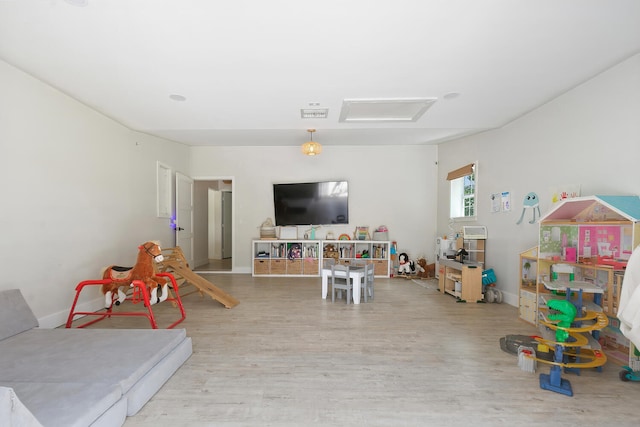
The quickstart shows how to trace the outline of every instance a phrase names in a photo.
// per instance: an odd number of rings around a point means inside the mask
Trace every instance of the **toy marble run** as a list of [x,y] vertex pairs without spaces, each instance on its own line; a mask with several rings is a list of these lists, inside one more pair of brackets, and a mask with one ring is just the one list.
[[[599,350],[581,348],[588,344],[588,340],[582,333],[604,329],[608,324],[608,317],[602,312],[586,311],[584,315],[577,317],[582,308],[582,293],[580,289],[578,301],[574,303],[568,299],[554,300],[548,301],[548,307],[556,312],[548,315],[546,320],[540,320],[540,323],[552,330],[555,330],[555,341],[535,336],[536,341],[541,345],[554,349],[553,359],[540,358],[533,355],[529,356],[539,362],[552,365],[549,374],[540,374],[539,380],[541,388],[570,396],[573,396],[572,386],[568,380],[561,378],[561,370],[592,368],[597,368],[603,366],[607,360],[606,356]],[[571,291],[567,290],[567,295],[571,296]]]

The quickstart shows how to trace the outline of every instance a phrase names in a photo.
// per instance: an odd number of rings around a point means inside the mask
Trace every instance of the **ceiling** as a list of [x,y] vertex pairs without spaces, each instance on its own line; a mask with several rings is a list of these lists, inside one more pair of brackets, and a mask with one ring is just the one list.
[[[324,0],[320,2],[286,0],[0,0],[0,58],[132,129],[195,146],[264,145],[298,145],[308,139],[307,128],[317,129],[313,139],[325,145],[368,145],[433,144],[495,128],[499,128],[640,51],[640,0]],[[419,120],[406,122],[347,122],[339,120],[344,100],[436,98]],[[300,109],[321,107],[329,110],[327,119],[302,119]]]

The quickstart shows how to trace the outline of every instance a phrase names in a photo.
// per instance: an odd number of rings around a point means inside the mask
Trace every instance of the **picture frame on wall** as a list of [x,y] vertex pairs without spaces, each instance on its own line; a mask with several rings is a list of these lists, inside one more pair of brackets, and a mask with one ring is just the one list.
[[171,194],[172,172],[171,167],[159,161],[157,163],[157,217],[164,218],[171,218]]

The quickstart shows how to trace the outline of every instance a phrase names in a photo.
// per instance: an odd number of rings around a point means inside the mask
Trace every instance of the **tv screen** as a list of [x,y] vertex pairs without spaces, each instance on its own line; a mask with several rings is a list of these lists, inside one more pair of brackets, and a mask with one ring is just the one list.
[[274,196],[275,220],[277,226],[348,224],[348,181],[328,181],[325,182],[273,184]]

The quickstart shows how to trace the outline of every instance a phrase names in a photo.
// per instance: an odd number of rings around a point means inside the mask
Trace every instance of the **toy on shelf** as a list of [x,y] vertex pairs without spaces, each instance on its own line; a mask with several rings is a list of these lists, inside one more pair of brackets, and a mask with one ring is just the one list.
[[[102,279],[109,281],[102,285],[102,292],[105,296],[105,307],[108,308],[114,304],[118,305],[126,299],[126,293],[119,288],[123,287],[133,287],[132,282],[135,280],[142,281],[145,285],[150,295],[150,303],[153,304],[166,300],[168,296],[167,279],[156,274],[153,263],[159,263],[163,261],[163,257],[159,242],[155,241],[147,241],[138,247],[138,255],[136,263],[133,267],[125,267],[112,265],[104,269]],[[134,288],[134,297],[142,297],[137,294],[138,288]],[[158,288],[161,288],[161,295],[157,296]]]
[[354,234],[354,239],[357,240],[371,240],[371,238],[369,232],[369,227],[367,226],[358,226],[355,231]]
[[289,260],[293,260],[302,258],[302,248],[300,244],[298,243],[293,243],[289,245],[289,250],[288,248],[287,256]]

